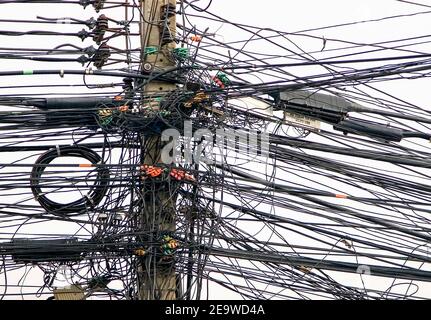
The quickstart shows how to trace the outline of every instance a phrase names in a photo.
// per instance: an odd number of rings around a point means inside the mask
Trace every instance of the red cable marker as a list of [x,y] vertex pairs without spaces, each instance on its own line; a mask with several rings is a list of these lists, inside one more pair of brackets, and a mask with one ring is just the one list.
[[189,38],[194,42],[201,42],[202,38],[202,37],[198,35],[194,35]]

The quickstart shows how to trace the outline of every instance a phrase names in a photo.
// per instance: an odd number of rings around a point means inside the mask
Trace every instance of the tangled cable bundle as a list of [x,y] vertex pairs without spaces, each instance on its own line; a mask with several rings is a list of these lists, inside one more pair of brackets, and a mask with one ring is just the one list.
[[[427,299],[431,291],[431,211],[428,206],[431,200],[431,113],[426,89],[420,87],[431,75],[431,36],[416,26],[428,23],[430,10],[411,1],[395,1],[381,9],[370,0],[352,4],[352,9],[370,2],[373,16],[357,19],[346,10],[341,25],[319,10],[307,10],[311,17],[314,11],[329,23],[295,31],[295,16],[305,1],[290,2],[282,20],[290,21],[288,31],[252,24],[264,24],[265,5],[254,18],[255,5],[245,0],[230,1],[227,12],[223,1],[187,0],[180,1],[132,0],[107,1],[0,1],[0,107],[0,298],[63,298],[62,293],[73,292],[82,299],[222,299]],[[228,17],[236,5],[247,23],[239,23]],[[332,1],[313,3],[341,12]],[[286,1],[279,1],[271,10],[284,8]],[[16,39],[36,39],[33,45]],[[381,31],[392,29],[397,22],[397,33]]]
[[[101,157],[95,152],[89,148],[83,147],[69,146],[71,147],[55,148],[41,155],[37,160],[32,170],[31,174],[30,183],[31,189],[35,198],[48,213],[58,215],[65,215],[73,213],[79,213],[95,207],[101,202],[107,191],[109,184],[109,169],[97,166],[101,164]],[[83,158],[91,162],[96,168],[97,176],[94,183],[86,194],[82,198],[69,203],[63,204],[50,200],[42,190],[42,176],[49,164],[55,159],[61,157],[70,157]]]

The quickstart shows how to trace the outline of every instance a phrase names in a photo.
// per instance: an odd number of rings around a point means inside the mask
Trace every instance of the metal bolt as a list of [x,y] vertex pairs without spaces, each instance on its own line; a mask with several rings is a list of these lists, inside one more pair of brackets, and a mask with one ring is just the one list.
[[153,68],[153,65],[150,63],[144,63],[143,68],[144,71],[147,72],[151,72]]

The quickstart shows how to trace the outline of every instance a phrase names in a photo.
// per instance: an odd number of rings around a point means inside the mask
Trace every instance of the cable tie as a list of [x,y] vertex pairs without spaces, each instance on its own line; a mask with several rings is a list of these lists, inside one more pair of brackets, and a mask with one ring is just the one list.
[[55,23],[60,24],[71,24],[71,21],[68,19],[59,19],[55,21],[57,22]]
[[56,148],[58,157],[62,156],[61,155],[60,146],[58,145],[56,145]]
[[63,78],[64,76],[64,71],[62,68],[60,71],[60,77]]

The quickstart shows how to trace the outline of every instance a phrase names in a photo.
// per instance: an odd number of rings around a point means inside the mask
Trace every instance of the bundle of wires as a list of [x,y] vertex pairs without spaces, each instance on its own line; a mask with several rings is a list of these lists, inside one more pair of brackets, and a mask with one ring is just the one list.
[[[82,298],[135,299],[145,297],[156,300],[167,294],[176,299],[232,298],[257,299],[429,299],[431,219],[428,203],[431,199],[430,172],[430,109],[398,96],[391,85],[419,83],[430,76],[429,34],[369,40],[339,38],[336,31],[375,24],[402,23],[428,17],[431,11],[411,11],[369,19],[290,32],[234,22],[218,13],[216,1],[202,8],[197,1],[182,1],[177,4],[177,33],[173,39],[166,19],[156,14],[156,1],[149,1],[150,13],[143,13],[138,1],[105,2],[104,17],[13,19],[0,16],[3,37],[10,36],[13,44],[0,49],[0,80],[0,160],[0,256],[0,298],[50,297],[57,292],[55,288],[72,285],[82,291]],[[2,9],[30,8],[31,3],[43,3],[34,10],[46,10],[54,3],[66,16],[82,5],[72,1],[0,1]],[[162,41],[159,46],[149,46],[147,30],[140,36],[139,26],[151,20],[157,21]],[[174,139],[179,144],[164,154],[180,158],[163,164],[154,150],[163,149]],[[113,25],[98,45],[95,24],[98,18]],[[13,40],[17,36],[39,37],[40,43],[30,48],[24,41],[19,49]],[[144,62],[167,59],[173,66],[165,69]],[[30,65],[34,70],[11,70],[10,62]],[[160,139],[178,132],[166,145]],[[177,47],[162,45],[167,40],[176,40]],[[152,278],[170,278],[161,284],[152,282]],[[172,17],[173,8],[167,8],[164,15]],[[162,90],[166,83],[173,90]]]
[[60,215],[66,215],[72,213],[80,213],[89,209],[97,206],[106,194],[109,183],[109,169],[98,166],[96,167],[97,176],[94,183],[89,189],[88,193],[84,195],[81,199],[65,204],[56,202],[49,199],[46,194],[41,190],[45,180],[42,176],[48,164],[60,157],[75,157],[87,159],[92,164],[96,166],[101,164],[101,158],[97,153],[86,147],[79,147],[69,146],[71,147],[57,148],[53,149],[41,155],[36,161],[31,173],[30,184],[32,192],[36,199],[40,204],[49,214]]

